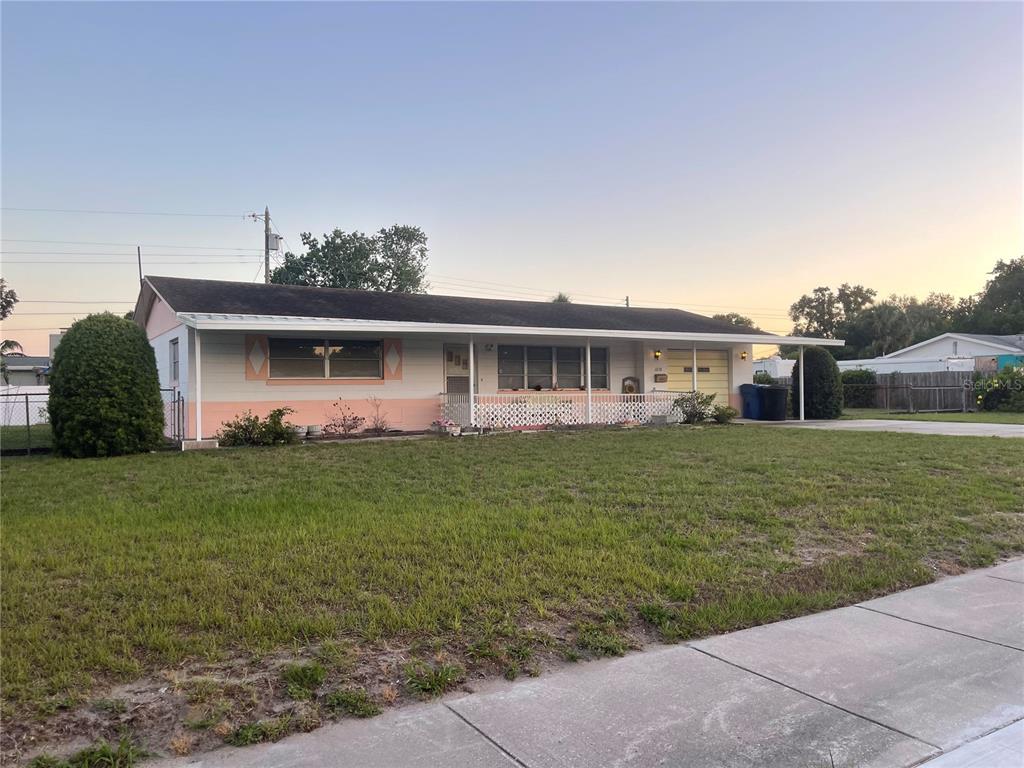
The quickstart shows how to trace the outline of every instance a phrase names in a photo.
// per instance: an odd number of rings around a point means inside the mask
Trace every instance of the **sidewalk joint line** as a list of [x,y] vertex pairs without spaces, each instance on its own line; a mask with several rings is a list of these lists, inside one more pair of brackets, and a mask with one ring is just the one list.
[[470,720],[452,707],[446,702],[442,702],[443,706],[465,723],[485,739],[500,752],[517,765],[523,768],[530,768],[527,764],[510,751],[504,747]]
[[966,638],[1002,647],[1019,652],[1024,652],[1024,649],[1020,648],[997,641],[987,639],[945,628],[936,626],[904,617],[877,609],[867,607],[861,604],[852,606],[861,609],[909,623]]
[[689,645],[688,647],[709,657],[788,689],[796,693],[858,718],[864,720],[935,749],[940,755],[943,751],[939,746],[904,731],[863,714],[853,711],[835,703],[819,697],[776,679],[723,658],[703,649]]
[[1022,581],[1015,579],[987,574],[983,574],[985,577],[1011,583],[1024,585],[1024,581]]

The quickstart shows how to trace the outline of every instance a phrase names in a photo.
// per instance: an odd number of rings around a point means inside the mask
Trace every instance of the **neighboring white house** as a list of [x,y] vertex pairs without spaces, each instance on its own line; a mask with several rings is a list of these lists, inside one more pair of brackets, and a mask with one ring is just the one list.
[[791,377],[796,360],[792,359],[785,359],[778,355],[769,356],[771,357],[754,360],[753,373],[766,373],[774,379],[782,378]]
[[868,359],[838,361],[841,370],[868,369],[881,373],[900,373],[946,371],[992,371],[1000,369],[1006,365],[1024,365],[1024,333],[1013,335],[997,335],[946,333],[879,357]]
[[6,381],[1,383],[13,386],[30,386],[47,384],[50,362],[50,358],[43,356],[31,356],[17,353],[3,356],[6,369]]

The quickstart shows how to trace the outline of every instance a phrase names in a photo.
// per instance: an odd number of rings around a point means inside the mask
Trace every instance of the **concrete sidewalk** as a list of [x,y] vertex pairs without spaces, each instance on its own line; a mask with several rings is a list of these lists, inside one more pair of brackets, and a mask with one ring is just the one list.
[[764,421],[756,422],[744,422],[763,426],[789,428],[800,428],[826,430],[868,431],[881,431],[933,435],[1009,437],[1024,438],[1024,424],[1007,424],[901,420],[891,419],[845,419],[843,420],[813,420],[801,422],[797,420],[773,422]]
[[165,763],[175,767],[328,766],[363,768],[494,766],[528,768],[622,766],[847,766],[888,768],[918,765],[940,755],[935,768],[1024,766],[1024,660],[1024,558],[854,606],[693,642],[568,668],[524,682],[493,684],[493,690],[394,711],[369,721],[349,720],[269,745],[221,751]]

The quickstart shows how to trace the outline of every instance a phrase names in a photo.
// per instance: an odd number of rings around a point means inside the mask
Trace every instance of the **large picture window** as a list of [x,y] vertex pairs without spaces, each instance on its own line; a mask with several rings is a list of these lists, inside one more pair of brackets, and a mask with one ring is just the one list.
[[[541,389],[579,389],[585,387],[585,349],[581,347],[566,347],[498,345],[498,388],[502,390]],[[599,389],[608,389],[608,350],[604,348],[591,348],[591,366],[592,388]]]
[[269,378],[354,378],[379,379],[383,377],[381,362],[381,345],[379,341],[323,339],[269,338]]
[[329,378],[382,378],[381,359],[381,344],[376,341],[345,341],[329,340]]

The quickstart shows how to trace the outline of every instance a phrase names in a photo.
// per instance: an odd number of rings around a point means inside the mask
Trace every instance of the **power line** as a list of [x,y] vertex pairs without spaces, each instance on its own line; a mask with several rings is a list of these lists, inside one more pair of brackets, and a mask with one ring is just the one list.
[[262,253],[263,249],[248,247],[233,247],[186,245],[160,244],[89,241],[48,240],[30,239],[0,238],[0,241],[7,242],[61,244],[84,245],[121,246],[132,248],[139,246],[146,248],[167,248],[201,250],[215,250],[252,251]]
[[[110,265],[135,264],[136,259],[124,260],[15,260],[4,259],[3,265],[17,264],[22,265],[89,265],[106,264]],[[212,260],[202,261],[144,261],[148,265],[197,265],[201,264],[208,265],[221,265],[225,264],[250,265],[252,256],[245,260],[225,261],[216,261]]]
[[[28,255],[49,256],[133,256],[134,254],[127,253],[71,251],[43,251],[39,250],[29,251],[15,251],[6,250],[0,251],[0,255],[15,255],[24,256]],[[260,254],[241,254],[219,253],[202,254],[182,253],[150,252],[148,255],[162,257],[194,257],[226,258],[236,256],[240,258],[251,258]],[[148,254],[144,250],[143,257]]]
[[18,212],[33,212],[75,214],[127,215],[153,216],[188,217],[219,218],[237,218],[241,220],[245,218],[245,213],[232,214],[197,213],[185,212],[165,212],[131,211],[84,209],[35,208],[9,207],[4,206],[0,210]]
[[98,304],[127,303],[134,304],[135,300],[31,300],[19,299],[18,304],[36,303],[59,304]]

